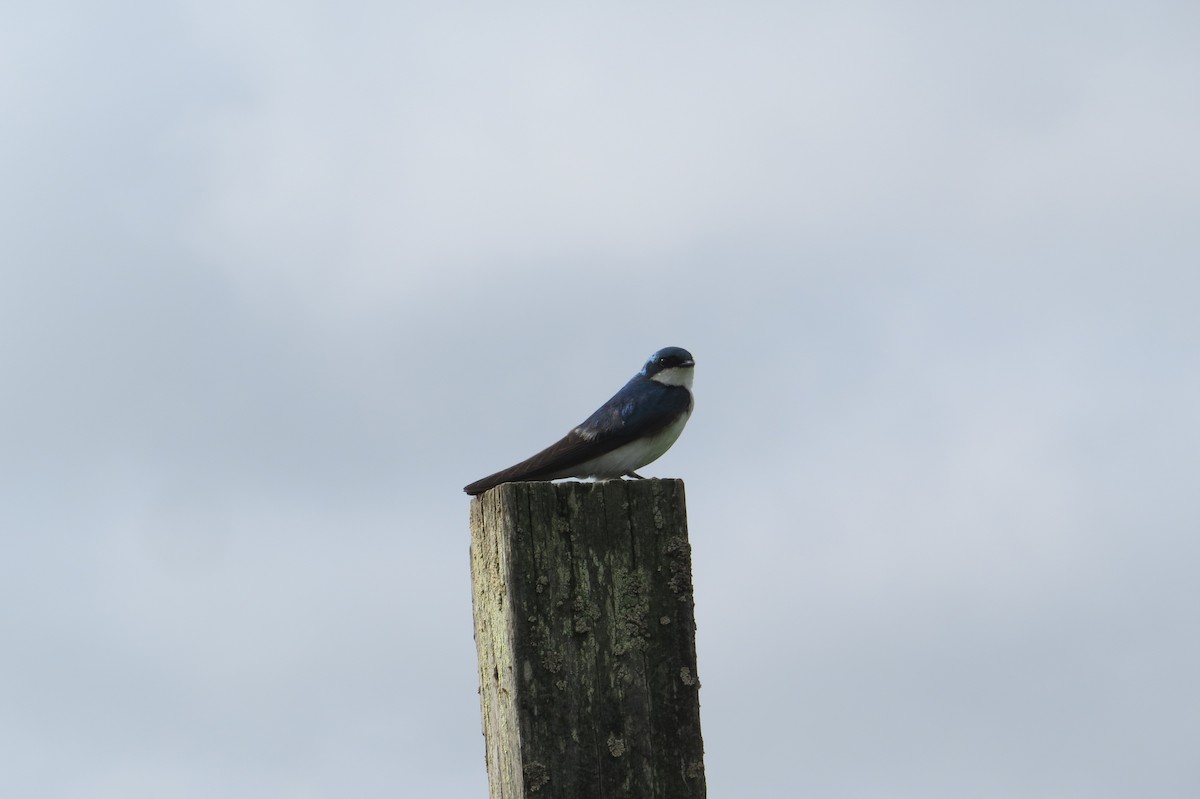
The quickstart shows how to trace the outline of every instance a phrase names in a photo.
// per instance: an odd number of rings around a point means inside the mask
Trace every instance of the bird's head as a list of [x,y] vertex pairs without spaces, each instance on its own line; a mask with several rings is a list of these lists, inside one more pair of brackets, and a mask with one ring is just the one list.
[[642,374],[650,379],[665,385],[691,387],[693,378],[694,360],[692,356],[687,350],[677,347],[666,347],[656,352],[649,358],[641,371]]

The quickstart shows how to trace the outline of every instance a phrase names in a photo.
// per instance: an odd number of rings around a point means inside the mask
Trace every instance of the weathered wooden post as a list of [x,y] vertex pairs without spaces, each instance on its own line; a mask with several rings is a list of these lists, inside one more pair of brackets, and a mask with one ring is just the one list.
[[638,799],[679,799],[706,796],[700,725],[691,570],[683,481],[650,479],[641,481],[507,483],[490,490],[471,502],[471,566],[486,760],[492,799],[627,797]]

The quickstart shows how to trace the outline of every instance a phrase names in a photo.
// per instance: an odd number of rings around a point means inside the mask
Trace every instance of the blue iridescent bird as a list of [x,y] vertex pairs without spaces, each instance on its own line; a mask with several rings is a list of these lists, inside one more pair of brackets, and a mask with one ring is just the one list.
[[520,463],[470,484],[463,490],[470,495],[478,495],[502,483],[522,481],[543,481],[569,477],[610,479],[628,476],[640,479],[635,471],[662,456],[677,440],[690,416],[694,404],[691,390],[695,361],[689,351],[676,347],[668,347],[655,352],[631,380],[587,419],[556,443]]

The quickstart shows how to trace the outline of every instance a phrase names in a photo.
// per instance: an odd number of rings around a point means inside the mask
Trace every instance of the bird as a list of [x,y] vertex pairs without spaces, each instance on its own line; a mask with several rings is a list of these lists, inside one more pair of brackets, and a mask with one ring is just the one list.
[[695,362],[690,352],[678,347],[665,347],[652,354],[642,368],[611,398],[559,441],[521,462],[467,485],[464,490],[468,495],[477,496],[500,484],[521,481],[545,481],[569,477],[612,479],[627,476],[643,480],[635,471],[657,459],[667,451],[679,437],[692,412],[694,401],[691,389]]

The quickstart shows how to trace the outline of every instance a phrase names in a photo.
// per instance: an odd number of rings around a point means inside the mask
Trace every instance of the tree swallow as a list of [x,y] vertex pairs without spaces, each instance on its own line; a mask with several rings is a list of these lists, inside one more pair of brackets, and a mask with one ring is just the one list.
[[587,419],[556,443],[520,463],[470,484],[463,490],[470,495],[479,495],[493,487],[506,482],[551,480],[568,477],[618,478],[628,476],[641,479],[634,471],[656,460],[670,448],[682,432],[693,408],[692,387],[694,364],[693,356],[681,347],[667,347],[653,354],[638,373],[619,391]]

